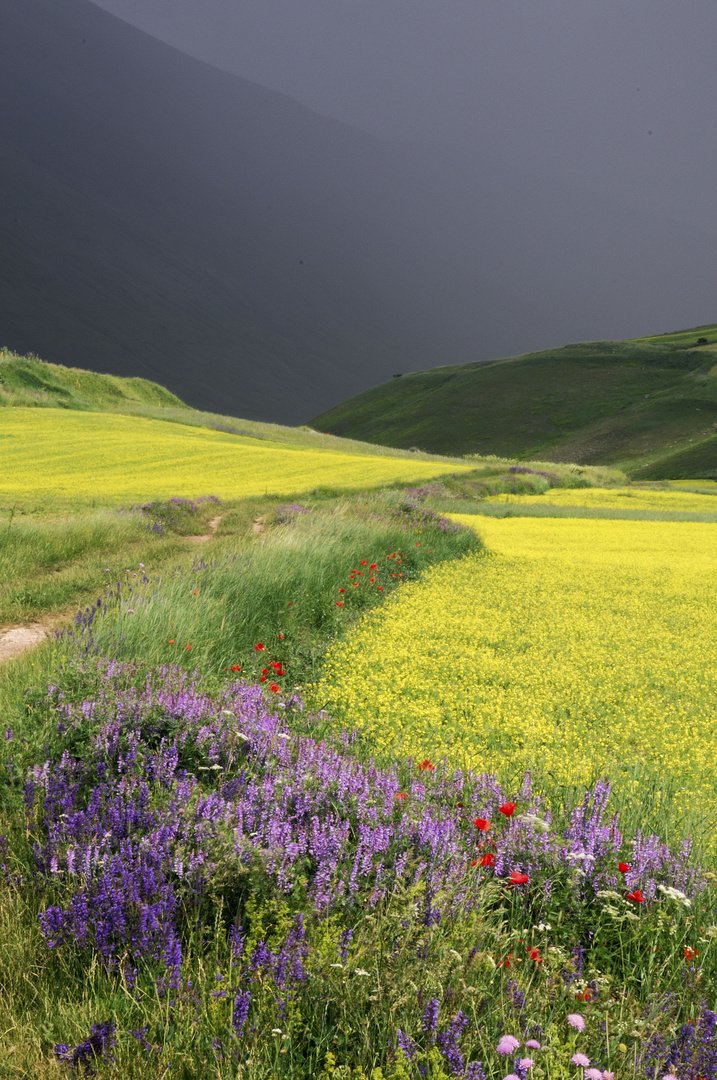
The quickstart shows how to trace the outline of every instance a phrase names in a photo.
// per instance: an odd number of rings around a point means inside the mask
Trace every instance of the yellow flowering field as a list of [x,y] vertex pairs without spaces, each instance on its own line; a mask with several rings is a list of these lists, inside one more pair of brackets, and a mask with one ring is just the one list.
[[717,513],[717,485],[711,485],[707,482],[684,482],[692,485],[704,487],[704,491],[693,492],[676,489],[665,489],[633,486],[627,487],[571,489],[553,488],[540,495],[522,495],[504,494],[491,497],[491,503],[504,502],[510,505],[541,506],[548,504],[561,507],[574,507],[602,509],[676,511]]
[[447,463],[309,449],[139,417],[115,414],[21,408],[0,410],[0,497],[48,494],[72,497],[98,497],[104,500],[144,500],[176,496],[193,497],[212,494],[225,498],[297,493],[318,486],[353,489],[401,480],[419,480],[471,468]]
[[364,731],[381,748],[498,772],[503,779],[530,768],[562,785],[586,782],[605,772],[637,796],[646,773],[667,783],[683,805],[688,795],[709,813],[717,804],[717,526],[703,523],[573,519],[460,517],[456,519],[477,529],[487,550],[434,568],[419,581],[407,584],[382,607],[371,611],[348,638],[334,647],[312,700]]

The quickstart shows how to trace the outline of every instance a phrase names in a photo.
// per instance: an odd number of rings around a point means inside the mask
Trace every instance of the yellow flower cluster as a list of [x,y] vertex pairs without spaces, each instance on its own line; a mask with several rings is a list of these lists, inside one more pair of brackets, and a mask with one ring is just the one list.
[[447,463],[309,449],[238,436],[213,430],[126,415],[21,408],[0,410],[0,451],[2,458],[0,497],[46,494],[140,501],[173,496],[193,497],[214,494],[221,498],[241,498],[267,494],[290,495],[321,486],[351,490],[398,481],[416,481],[471,468]]
[[452,765],[494,770],[506,780],[529,768],[561,785],[581,784],[607,772],[628,795],[648,775],[684,802],[690,795],[712,814],[717,803],[717,550],[715,525],[693,522],[460,517],[483,537],[486,551],[432,569],[421,581],[404,586],[386,605],[369,613],[350,636],[331,651],[320,683],[312,689],[313,701],[366,733],[378,749],[450,761]]
[[704,491],[695,492],[673,489],[632,487],[569,489],[555,488],[538,495],[520,495],[504,494],[491,497],[491,503],[500,502],[510,505],[574,507],[631,511],[645,510],[717,513],[717,488],[713,489],[705,483],[696,482]]

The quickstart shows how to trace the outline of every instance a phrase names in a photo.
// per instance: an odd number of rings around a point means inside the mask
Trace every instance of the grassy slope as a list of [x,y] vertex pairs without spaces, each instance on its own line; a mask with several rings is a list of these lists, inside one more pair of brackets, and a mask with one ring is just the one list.
[[[25,357],[0,349],[0,407],[22,407],[61,408],[84,411],[109,411],[160,419],[189,426],[206,427],[253,438],[321,449],[334,449],[350,453],[397,457],[409,457],[408,451],[323,434],[306,427],[294,427],[239,419],[235,417],[196,410],[184,404],[180,399],[160,385],[141,378],[126,378],[96,373],[44,362],[36,357]],[[436,455],[420,454],[424,458]]]
[[612,464],[646,478],[685,475],[710,475],[717,470],[717,324],[668,335],[617,342],[582,343],[492,362],[440,368],[406,375],[356,396],[313,420],[320,429],[342,436],[392,443],[399,447],[419,446],[437,453],[493,453],[527,459],[539,456],[552,460]]

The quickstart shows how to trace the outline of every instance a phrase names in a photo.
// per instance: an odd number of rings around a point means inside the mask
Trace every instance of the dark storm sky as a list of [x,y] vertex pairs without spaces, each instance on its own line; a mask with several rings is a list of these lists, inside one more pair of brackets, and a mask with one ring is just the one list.
[[600,192],[636,209],[681,221],[703,233],[717,238],[717,8],[712,0],[212,0],[94,0],[101,7],[182,50],[236,74],[285,93],[314,109],[392,140],[441,140],[455,142],[484,159],[518,166],[543,179],[557,175],[585,191]]

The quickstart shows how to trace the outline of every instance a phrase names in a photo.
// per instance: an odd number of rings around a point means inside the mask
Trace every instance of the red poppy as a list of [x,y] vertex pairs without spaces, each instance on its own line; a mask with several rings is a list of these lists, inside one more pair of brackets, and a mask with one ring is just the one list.
[[435,769],[434,764],[428,759],[426,759],[417,766],[420,771],[430,771]]
[[345,593],[346,590],[344,588],[340,588],[339,591],[339,593]]
[[370,563],[370,569],[372,570],[376,570],[377,568],[377,564],[372,563],[371,565]]
[[420,543],[421,542],[416,542],[416,545],[414,546],[421,546]]
[[265,682],[263,681],[267,681],[267,677],[264,675],[262,675],[260,681]]
[[485,853],[481,858],[480,862],[481,866],[493,866],[495,863],[495,855],[492,853]]
[[507,802],[500,807],[499,808],[499,812],[508,818],[512,816],[515,811],[517,803],[512,802]]
[[263,669],[262,668],[261,674],[266,675],[269,673],[269,669],[267,668]]
[[231,668],[232,671],[239,671],[241,670],[241,666],[239,665],[233,665]]
[[281,640],[285,639],[283,633],[279,632],[277,636]]
[[628,893],[627,898],[634,901],[638,903],[643,903],[645,900],[641,890],[637,889],[632,893]]
[[186,647],[187,650],[190,650],[192,646],[190,645],[192,644],[187,644]]
[[336,604],[336,606],[342,607],[343,605],[343,601],[337,601]]
[[361,560],[361,565],[367,565],[367,561],[365,560]]
[[370,583],[374,583],[375,581],[375,577],[371,577],[370,579]]
[[471,861],[471,867],[476,867],[474,866],[478,865],[478,860],[475,860],[475,859]]
[[490,827],[490,821],[487,819],[478,818],[474,820],[474,824],[480,831],[486,832]]
[[174,639],[170,639],[168,643],[170,644],[174,644],[175,642],[175,640]]
[[521,884],[525,884],[529,882],[529,878],[526,874],[513,870],[510,876],[510,883],[514,885]]
[[539,963],[542,962],[542,958],[540,956],[538,948],[529,949],[528,954],[529,958]]
[[294,602],[290,602],[289,601],[288,606],[294,606],[293,603]]
[[280,688],[276,683],[272,682],[270,685],[270,690],[275,693],[279,692]]
[[398,577],[401,578],[403,577],[403,573],[398,573]]
[[195,590],[197,589],[193,590],[193,594],[196,595],[198,594],[199,590]]
[[263,643],[260,642],[255,645],[255,651],[263,651],[265,647]]
[[402,800],[406,798],[407,797],[406,793],[402,792],[399,792],[395,793],[395,799]]
[[355,583],[354,586],[355,587],[359,587],[359,583]]
[[630,864],[622,862],[618,862],[618,867],[619,871],[624,874],[630,871]]
[[699,956],[699,951],[688,946],[684,948],[683,954],[685,959],[692,960],[698,956]]
[[390,577],[395,578],[396,576],[396,574],[395,573],[391,573]]
[[377,591],[381,591],[383,590],[383,586],[378,586],[378,587]]

